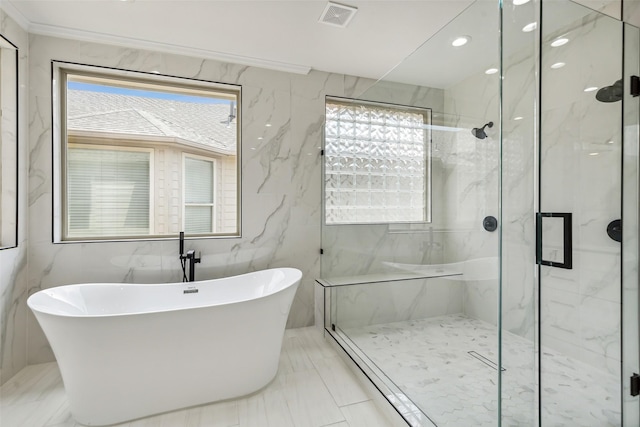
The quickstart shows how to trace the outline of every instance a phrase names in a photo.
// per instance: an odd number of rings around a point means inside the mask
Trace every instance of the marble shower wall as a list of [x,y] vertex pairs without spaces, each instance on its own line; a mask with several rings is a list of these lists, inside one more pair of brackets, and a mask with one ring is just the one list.
[[371,283],[336,287],[331,290],[336,293],[336,310],[335,323],[343,329],[364,327],[372,325],[422,319],[445,315],[458,314],[462,312],[462,285],[460,281],[448,277]]
[[28,216],[27,194],[28,120],[28,91],[28,34],[14,21],[0,9],[0,33],[18,47],[18,77],[19,81],[18,92],[18,194],[18,247],[0,251],[0,384],[4,383],[27,364],[27,314],[26,310],[27,286],[27,266],[28,250],[27,227]]
[[[462,129],[450,135],[449,140],[443,145],[440,153],[443,166],[443,199],[446,234],[444,244],[444,257],[448,263],[483,259],[488,263],[498,263],[498,233],[486,231],[483,227],[483,219],[487,216],[499,217],[499,205],[500,151],[498,130],[500,126],[499,105],[499,74],[486,75],[483,70],[446,89],[444,100],[444,114],[450,119],[450,126]],[[498,275],[480,280],[463,280],[463,312],[468,316],[494,324],[497,324],[497,307]],[[489,122],[495,123],[492,128],[486,127],[487,139],[478,139],[471,132],[471,128],[479,128]],[[497,57],[498,51],[485,53],[488,59]],[[494,64],[487,64],[487,69]]]
[[[543,34],[541,101],[541,210],[547,212],[573,212],[573,269],[569,270],[547,267],[541,267],[541,330],[542,344],[595,367],[619,375],[620,366],[621,270],[621,244],[608,237],[606,231],[609,221],[621,218],[621,186],[622,102],[603,103],[596,100],[594,91],[585,91],[584,88],[609,86],[622,77],[622,30],[620,22],[606,16],[597,14],[569,2],[565,4],[552,3],[552,7],[543,8],[543,18],[565,16],[565,24],[555,31]],[[571,41],[555,49],[548,43],[561,35]],[[567,64],[563,68],[551,69],[550,65],[561,61]],[[553,243],[553,236],[545,236],[544,240]]]
[[[319,276],[321,174],[320,151],[324,120],[325,95],[348,96],[369,84],[366,80],[321,72],[298,75],[195,58],[36,35],[30,35],[30,68],[31,98],[29,138],[30,142],[29,205],[31,220],[29,224],[30,246],[28,289],[30,295],[38,290],[71,283],[92,282],[142,283],[180,281],[177,239],[139,242],[117,242],[52,244],[52,196],[51,59],[148,72],[156,70],[163,74],[242,85],[242,238],[187,240],[186,248],[202,251],[202,262],[195,271],[198,279],[214,278],[266,268],[284,266],[297,267],[303,271],[303,281],[292,306],[288,327],[311,326],[314,316],[314,297],[313,280]],[[53,355],[34,317],[29,313],[28,360],[30,364],[53,360]],[[28,316],[23,299],[18,306],[22,316]]]
[[[433,223],[426,226],[411,226],[402,224],[322,225],[322,244],[324,251],[322,258],[322,277],[327,279],[346,276],[355,276],[376,273],[393,273],[394,269],[388,263],[430,264],[442,262],[442,235],[436,229],[438,224],[443,222],[442,205],[434,203],[432,211]],[[439,89],[412,86],[382,81],[363,84],[353,92],[353,97],[357,99],[427,108],[432,108],[434,124],[442,119],[436,115],[443,110],[443,91]],[[432,184],[434,200],[441,197],[440,165],[434,160],[432,174],[434,178]],[[438,132],[434,132],[433,138],[439,138]]]

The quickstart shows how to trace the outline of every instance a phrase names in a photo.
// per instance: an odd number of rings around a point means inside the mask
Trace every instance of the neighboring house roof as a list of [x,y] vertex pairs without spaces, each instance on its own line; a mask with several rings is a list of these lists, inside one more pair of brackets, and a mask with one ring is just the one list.
[[230,109],[228,104],[205,104],[118,94],[69,89],[67,93],[67,128],[71,131],[126,134],[127,135],[169,137],[207,146],[219,151],[234,153],[236,148],[236,130],[235,119],[229,127],[228,124]]

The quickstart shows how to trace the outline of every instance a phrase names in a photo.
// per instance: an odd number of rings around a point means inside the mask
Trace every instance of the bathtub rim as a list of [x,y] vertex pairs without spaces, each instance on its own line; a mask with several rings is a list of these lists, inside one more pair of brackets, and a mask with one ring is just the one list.
[[[290,267],[276,267],[261,270],[213,279],[209,279],[189,282],[151,283],[147,284],[131,283],[106,283],[102,282],[88,283],[67,284],[39,290],[31,295],[27,299],[27,305],[35,315],[44,315],[65,318],[107,318],[131,316],[154,315],[162,313],[201,309],[211,307],[229,306],[272,297],[281,293],[293,286],[298,286],[303,276],[301,269]],[[286,285],[275,291],[258,297],[248,298],[240,298],[225,302],[218,303],[209,301],[208,303],[181,307],[172,307],[142,311],[134,311],[122,313],[67,313],[53,312],[48,310],[40,304],[35,306],[35,299],[42,297],[42,294],[60,289],[65,289],[96,286],[117,287],[127,286],[140,287],[168,287],[173,286],[177,287],[184,286],[188,287],[209,282],[223,281],[229,279],[271,271],[284,271],[284,280]]]

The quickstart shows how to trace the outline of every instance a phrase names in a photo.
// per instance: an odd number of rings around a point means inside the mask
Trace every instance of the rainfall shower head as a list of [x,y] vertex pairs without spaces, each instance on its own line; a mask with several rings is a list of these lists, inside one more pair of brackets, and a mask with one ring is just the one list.
[[484,139],[488,136],[487,135],[484,129],[487,127],[492,128],[493,126],[493,122],[489,122],[480,128],[472,128],[471,132],[476,138],[480,139]]
[[616,102],[621,100],[623,96],[623,84],[622,80],[617,80],[613,85],[604,87],[600,89],[596,92],[596,99],[601,102],[609,103]]

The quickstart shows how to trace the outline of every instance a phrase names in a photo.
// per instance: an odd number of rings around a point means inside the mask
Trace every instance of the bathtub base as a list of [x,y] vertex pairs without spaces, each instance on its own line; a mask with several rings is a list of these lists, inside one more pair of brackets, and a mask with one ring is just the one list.
[[[258,298],[165,311],[110,315],[59,315],[57,311],[33,310],[51,345],[58,363],[73,417],[80,423],[89,426],[110,425],[184,408],[245,396],[261,389],[270,383],[277,373],[286,321],[300,278],[299,270],[293,282],[274,293],[267,293],[258,286]],[[207,295],[211,288],[226,292],[241,285],[233,284],[226,290],[214,280],[209,283],[198,283],[199,293],[185,293],[178,287],[173,298],[190,298]]]

